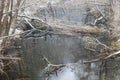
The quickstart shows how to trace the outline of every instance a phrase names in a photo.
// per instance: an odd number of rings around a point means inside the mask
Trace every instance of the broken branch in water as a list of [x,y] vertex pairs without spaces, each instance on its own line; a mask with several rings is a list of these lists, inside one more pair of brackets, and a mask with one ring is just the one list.
[[60,64],[56,65],[51,63],[47,58],[43,56],[43,58],[48,64],[46,65],[48,66],[44,68],[43,71],[42,75],[44,75],[41,77],[45,76],[45,79],[49,79],[47,78],[52,74],[56,74],[57,76],[57,71],[61,69],[61,68],[67,66],[64,64]]
[[52,64],[48,64],[48,65],[44,70],[46,75],[47,73],[48,76],[55,73],[57,76],[57,71],[61,69],[61,68],[67,66],[63,64],[56,65]]

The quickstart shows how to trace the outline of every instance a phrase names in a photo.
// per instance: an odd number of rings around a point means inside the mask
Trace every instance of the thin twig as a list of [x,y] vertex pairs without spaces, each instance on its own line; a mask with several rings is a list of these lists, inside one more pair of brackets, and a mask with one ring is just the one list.
[[98,43],[106,48],[111,50],[111,48],[106,45],[102,43],[97,39],[96,40]]
[[85,61],[83,62],[84,64],[89,63],[96,62],[100,60],[102,58],[96,58],[98,59],[94,59],[89,61]]
[[51,63],[44,55],[43,59],[49,64],[51,64]]
[[93,52],[96,52],[96,50],[91,48],[88,48],[84,47],[85,49]]

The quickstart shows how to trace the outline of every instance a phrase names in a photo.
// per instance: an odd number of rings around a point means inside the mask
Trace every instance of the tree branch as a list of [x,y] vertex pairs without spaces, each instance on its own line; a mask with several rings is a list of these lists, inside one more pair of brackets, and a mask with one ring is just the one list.
[[20,58],[16,57],[0,57],[0,59],[5,60],[22,60]]
[[44,55],[43,58],[48,64],[52,64],[51,63]]
[[120,50],[116,52],[109,55],[110,56],[105,57],[105,59],[112,58],[110,57],[116,56],[120,54]]

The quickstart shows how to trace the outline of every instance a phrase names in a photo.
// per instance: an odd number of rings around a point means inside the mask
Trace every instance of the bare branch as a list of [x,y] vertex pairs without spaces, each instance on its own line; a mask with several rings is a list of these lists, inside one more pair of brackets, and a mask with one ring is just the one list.
[[0,59],[5,60],[22,60],[20,58],[14,57],[0,57]]
[[98,59],[94,59],[89,61],[84,61],[83,63],[85,64],[95,62],[99,61],[101,58],[96,58]]
[[36,29],[27,19],[23,19],[33,28],[31,29]]
[[102,43],[97,39],[96,40],[98,43],[99,44],[103,46],[107,49],[112,50],[111,48],[106,45]]
[[51,64],[51,63],[44,55],[43,59],[49,64]]
[[107,59],[120,54],[120,50],[116,52],[109,55],[110,56],[105,57],[105,59]]

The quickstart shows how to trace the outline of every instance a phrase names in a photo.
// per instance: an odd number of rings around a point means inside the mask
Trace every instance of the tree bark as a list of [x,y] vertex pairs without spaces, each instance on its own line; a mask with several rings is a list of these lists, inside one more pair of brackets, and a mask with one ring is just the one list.
[[5,0],[0,0],[0,35],[1,37],[2,29],[2,20],[4,8],[4,4]]
[[19,10],[19,5],[20,7],[21,0],[17,0],[17,3],[15,7],[16,7],[15,12],[13,19],[13,29],[12,34],[14,34],[16,27],[18,14]]

